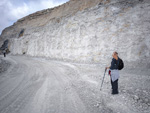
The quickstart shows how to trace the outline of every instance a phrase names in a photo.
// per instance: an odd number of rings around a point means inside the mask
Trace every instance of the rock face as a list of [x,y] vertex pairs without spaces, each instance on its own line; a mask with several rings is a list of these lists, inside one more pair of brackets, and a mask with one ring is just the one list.
[[[35,13],[23,18],[19,20],[11,26],[3,30],[2,34],[0,37],[0,44],[2,44],[4,40],[9,39],[10,43],[10,50],[12,54],[25,54],[31,56],[42,56],[51,58],[55,59],[71,61],[77,62],[98,63],[108,63],[110,58],[113,51],[118,51],[119,55],[124,61],[131,62],[136,62],[138,65],[144,63],[145,66],[150,64],[150,6],[150,0],[70,0],[70,1],[60,6],[54,8],[41,11]],[[24,30],[21,36],[18,35]]]

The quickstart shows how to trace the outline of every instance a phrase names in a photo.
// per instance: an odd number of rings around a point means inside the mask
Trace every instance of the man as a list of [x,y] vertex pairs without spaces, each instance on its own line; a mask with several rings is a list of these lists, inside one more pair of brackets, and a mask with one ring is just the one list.
[[6,50],[4,48],[3,53],[4,57],[6,57]]
[[105,67],[110,70],[109,71],[109,72],[111,79],[112,93],[113,94],[118,94],[119,93],[118,90],[118,86],[119,72],[118,68],[119,64],[119,60],[118,53],[117,52],[113,52],[112,56],[113,58],[111,64],[111,66],[109,67]]

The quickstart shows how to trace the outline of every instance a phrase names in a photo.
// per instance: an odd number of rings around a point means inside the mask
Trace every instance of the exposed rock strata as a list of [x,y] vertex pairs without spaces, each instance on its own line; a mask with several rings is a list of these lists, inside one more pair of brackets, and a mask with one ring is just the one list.
[[[43,10],[30,15],[19,20],[13,25],[9,27],[4,30],[1,36],[1,44],[5,39],[9,39],[11,43],[10,50],[12,54],[24,54],[32,56],[42,56],[51,58],[55,59],[72,61],[79,62],[103,63],[107,63],[110,58],[113,51],[118,51],[123,59],[128,62],[137,62],[142,64],[140,65],[149,65],[150,51],[150,29],[150,1],[148,0],[138,1],[140,0],[72,0],[62,5],[55,8]],[[23,37],[18,38],[19,34],[22,29],[25,29]]]

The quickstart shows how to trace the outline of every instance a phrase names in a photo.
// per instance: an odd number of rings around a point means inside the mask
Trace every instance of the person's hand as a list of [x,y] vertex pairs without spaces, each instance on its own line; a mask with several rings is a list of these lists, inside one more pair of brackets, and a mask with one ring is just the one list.
[[106,69],[109,69],[109,67],[106,67]]

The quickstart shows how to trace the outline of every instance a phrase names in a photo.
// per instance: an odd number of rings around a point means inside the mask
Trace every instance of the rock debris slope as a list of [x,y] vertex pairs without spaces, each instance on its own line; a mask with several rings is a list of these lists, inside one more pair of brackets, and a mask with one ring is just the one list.
[[3,31],[0,37],[0,43],[1,45],[6,39],[10,39],[10,46],[9,48],[12,54],[25,54],[31,56],[41,56],[48,57],[54,59],[64,60],[77,62],[100,63],[108,63],[111,56],[109,55],[115,50],[119,52],[124,61],[129,62],[137,62],[133,64],[136,66],[140,64],[146,66],[150,65],[149,61],[150,53],[150,29],[150,0],[70,0],[70,1],[60,6],[50,9],[43,10],[27,16],[19,20],[11,26],[3,30]]

